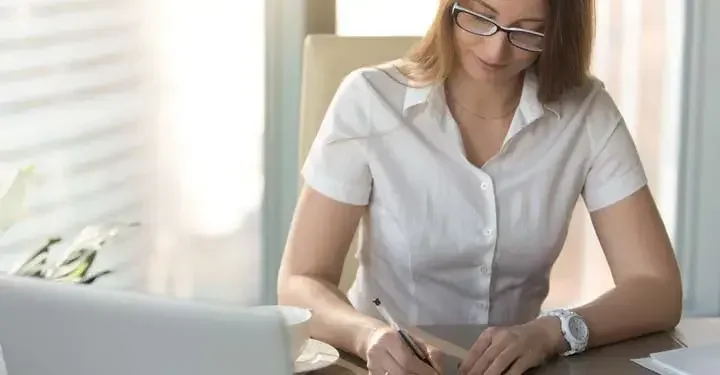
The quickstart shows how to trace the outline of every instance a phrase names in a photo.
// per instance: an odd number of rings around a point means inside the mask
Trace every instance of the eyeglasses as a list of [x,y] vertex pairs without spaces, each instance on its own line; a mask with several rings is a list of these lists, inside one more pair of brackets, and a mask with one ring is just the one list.
[[467,32],[480,36],[491,36],[500,31],[506,32],[509,42],[515,47],[532,52],[542,52],[543,46],[544,34],[539,32],[520,28],[504,27],[491,18],[474,12],[461,6],[457,2],[453,5],[452,12],[456,25]]

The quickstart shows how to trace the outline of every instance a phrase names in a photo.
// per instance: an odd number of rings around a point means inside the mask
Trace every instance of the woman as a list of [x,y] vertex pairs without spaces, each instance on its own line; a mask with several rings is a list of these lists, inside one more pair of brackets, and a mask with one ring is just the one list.
[[[329,109],[303,169],[306,186],[299,201],[279,276],[279,301],[314,309],[313,336],[366,359],[371,374],[428,374],[434,371],[417,359],[376,313],[371,299],[379,297],[394,316],[408,325],[449,324],[486,324],[492,327],[481,334],[461,368],[463,374],[520,374],[557,354],[571,355],[590,348],[674,327],[680,318],[682,294],[678,268],[668,237],[651,195],[640,159],[622,116],[601,83],[588,75],[593,29],[593,4],[591,0],[443,0],[431,30],[408,57],[392,65],[356,70],[343,81]],[[617,286],[594,302],[577,308],[540,314],[540,307],[547,295],[549,272],[564,242],[573,209],[579,197],[584,199]],[[364,231],[358,275],[346,299],[337,286],[346,252],[361,217]]]

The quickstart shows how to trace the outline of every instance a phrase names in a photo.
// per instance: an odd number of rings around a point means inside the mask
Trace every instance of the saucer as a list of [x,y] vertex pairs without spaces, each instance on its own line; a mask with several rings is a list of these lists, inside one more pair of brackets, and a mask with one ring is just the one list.
[[309,339],[303,351],[294,363],[294,373],[303,373],[318,370],[332,365],[337,362],[340,356],[338,351],[330,345],[314,339]]

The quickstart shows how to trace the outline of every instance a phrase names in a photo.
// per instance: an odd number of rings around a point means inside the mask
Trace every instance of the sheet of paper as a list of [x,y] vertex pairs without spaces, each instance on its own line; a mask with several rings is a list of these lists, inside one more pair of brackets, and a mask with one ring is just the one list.
[[716,374],[720,373],[720,344],[709,345],[685,348],[650,354],[650,358],[661,363],[667,367],[674,369],[681,374],[693,375]]
[[6,365],[5,364],[2,351],[2,349],[0,346],[0,375],[7,375]]
[[659,375],[681,375],[676,372],[663,366],[650,358],[641,358],[637,359],[632,359],[631,361]]
[[720,373],[720,344],[702,346],[676,349],[650,354],[648,358],[637,359],[633,361],[661,375],[696,375],[715,374]]
[[455,357],[458,359],[463,360],[468,356],[468,350],[431,334],[415,327],[408,327],[407,329],[413,337],[414,337],[425,343],[438,349],[447,355]]

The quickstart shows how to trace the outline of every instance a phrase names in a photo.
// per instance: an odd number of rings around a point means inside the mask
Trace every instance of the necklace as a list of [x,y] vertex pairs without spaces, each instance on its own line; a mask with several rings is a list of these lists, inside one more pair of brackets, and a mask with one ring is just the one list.
[[479,114],[463,105],[459,102],[453,98],[454,97],[448,93],[448,97],[453,104],[457,106],[461,109],[473,115],[474,116],[483,120],[496,120],[503,119],[514,113],[519,105],[520,100],[518,99],[516,103],[512,108],[512,109],[505,113],[500,116],[494,117],[490,117]]

